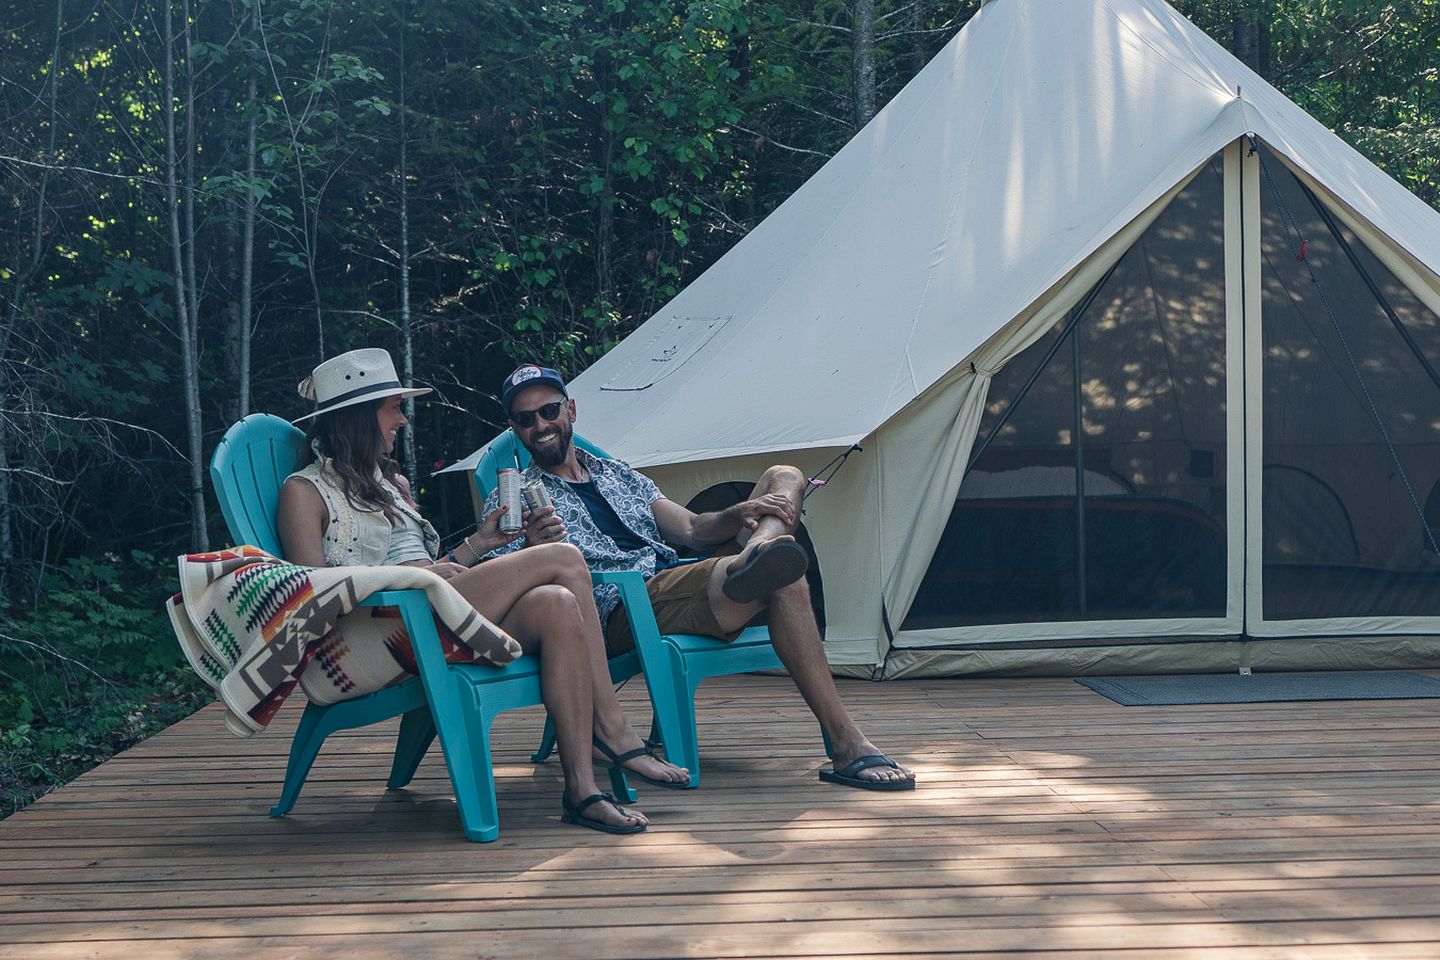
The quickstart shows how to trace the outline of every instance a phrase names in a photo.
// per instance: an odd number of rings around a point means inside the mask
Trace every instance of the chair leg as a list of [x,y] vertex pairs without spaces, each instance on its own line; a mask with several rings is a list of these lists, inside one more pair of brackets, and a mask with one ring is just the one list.
[[541,742],[536,752],[531,755],[531,761],[538,764],[546,761],[554,752],[556,748],[556,740],[553,721],[547,711]]
[[666,654],[659,660],[657,676],[647,676],[654,710],[652,729],[658,727],[664,746],[666,759],[671,763],[688,769],[690,773],[689,788],[699,786],[700,774],[694,700],[696,684],[691,682],[684,668],[683,658],[667,644],[662,647]]
[[422,706],[403,714],[390,775],[387,784],[387,789],[400,789],[411,782],[426,752],[436,736],[436,729],[428,706]]
[[618,766],[608,766],[612,794],[622,803],[635,803],[638,799],[638,793],[629,786],[624,770]]
[[698,746],[698,734],[696,718],[695,698],[698,682],[685,684],[685,700],[679,713],[679,745],[677,750],[667,746],[666,755],[676,765],[687,768],[690,772],[690,788],[698,787],[700,780],[700,762]]
[[268,813],[273,817],[280,817],[290,812],[296,801],[321,746],[331,730],[325,720],[326,708],[312,703],[308,703],[296,730],[288,760],[281,796]]
[[[493,717],[483,708],[467,710],[465,716],[456,716],[450,724],[439,724],[442,747],[449,774],[455,791],[462,829],[468,839],[477,842],[491,842],[498,838],[498,811],[490,747],[490,730]],[[445,737],[445,729],[453,730],[457,736]]]
[[823,726],[820,728],[825,751],[827,758],[834,759],[834,752],[832,742]]

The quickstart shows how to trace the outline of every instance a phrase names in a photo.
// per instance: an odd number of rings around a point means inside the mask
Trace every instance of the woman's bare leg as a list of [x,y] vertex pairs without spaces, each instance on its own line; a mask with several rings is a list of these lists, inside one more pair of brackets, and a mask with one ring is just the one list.
[[[584,644],[583,657],[588,664],[591,682],[590,701],[593,711],[593,734],[619,755],[643,746],[643,741],[626,718],[609,676],[602,629],[594,602],[589,571],[579,550],[568,543],[536,545],[477,565],[449,582],[480,612],[498,623],[496,614],[512,605],[525,587],[552,584],[566,588],[575,599],[583,625]],[[682,783],[689,781],[689,772],[656,757],[638,757],[626,762],[626,769],[654,780]],[[557,741],[560,735],[557,719]]]
[[[572,806],[600,790],[594,778],[590,754],[593,708],[591,682],[584,647],[588,644],[576,597],[566,588],[553,584],[534,587],[522,593],[496,622],[519,641],[526,653],[539,654],[541,665],[542,699],[555,725],[567,799]],[[615,825],[642,824],[649,822],[639,811],[597,802],[583,811],[586,817]]]

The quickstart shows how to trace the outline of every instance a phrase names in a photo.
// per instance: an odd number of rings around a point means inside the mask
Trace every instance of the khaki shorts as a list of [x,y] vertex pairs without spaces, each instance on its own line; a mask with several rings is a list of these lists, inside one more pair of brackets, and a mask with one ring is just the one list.
[[[715,565],[726,557],[712,557],[707,559],[662,570],[649,579],[646,585],[659,629],[662,634],[696,634],[713,636],[731,643],[742,630],[725,631],[718,622],[708,599],[708,586]],[[623,606],[617,608],[608,620],[605,639],[608,656],[613,657],[632,650],[635,642]]]

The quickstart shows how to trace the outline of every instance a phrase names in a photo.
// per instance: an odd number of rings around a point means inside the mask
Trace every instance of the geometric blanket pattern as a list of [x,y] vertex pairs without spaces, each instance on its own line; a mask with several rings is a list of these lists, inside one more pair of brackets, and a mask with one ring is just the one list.
[[522,655],[518,642],[480,614],[442,578],[425,569],[403,566],[303,567],[290,564],[250,545],[178,557],[181,590],[167,602],[167,611],[189,664],[226,704],[225,726],[236,735],[249,736],[264,728],[298,684],[311,702],[324,705],[366,695],[418,673],[408,633],[394,607],[356,607],[367,596],[379,590],[419,588],[427,591],[446,662],[506,664]]

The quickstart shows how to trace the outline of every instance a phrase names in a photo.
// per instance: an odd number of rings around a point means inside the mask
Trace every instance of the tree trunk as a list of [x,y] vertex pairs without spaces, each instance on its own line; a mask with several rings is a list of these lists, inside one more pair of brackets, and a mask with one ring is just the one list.
[[237,365],[238,411],[240,418],[249,414],[251,402],[250,385],[253,297],[254,245],[257,200],[253,192],[256,173],[257,149],[257,79],[252,69],[247,86],[247,102],[249,113],[247,127],[245,211],[242,231],[241,270],[239,305],[240,322]]
[[613,311],[616,302],[613,262],[614,202],[613,172],[614,133],[609,129],[602,111],[599,158],[602,174],[602,187],[597,214],[596,241],[596,257],[600,314],[596,319],[596,324],[594,345],[598,350],[604,342],[603,316]]
[[613,58],[603,49],[596,55],[594,75],[603,95],[599,105],[595,160],[601,171],[601,190],[598,197],[595,232],[595,255],[598,303],[591,334],[595,357],[599,356],[605,340],[605,318],[614,311],[617,298],[613,269],[614,231],[614,133],[608,122],[610,111],[606,97],[617,80]]
[[250,350],[253,271],[253,240],[256,204],[252,192],[255,176],[256,154],[256,104],[257,82],[252,65],[245,87],[246,132],[245,141],[245,177],[242,194],[236,202],[238,217],[227,218],[225,229],[225,267],[229,279],[228,288],[226,347],[227,378],[234,390],[224,404],[227,422],[234,422],[248,415],[250,403]]
[[[746,26],[732,37],[729,57],[731,66],[738,74],[734,86],[743,96],[747,95],[752,83],[754,66],[750,28],[746,19]],[[743,191],[744,219],[752,223],[756,218],[756,199],[764,173],[762,169],[763,157],[760,139],[758,135],[753,142],[753,147],[748,153],[749,161],[743,174],[750,187]]]
[[1236,57],[1253,70],[1262,75],[1259,12],[1253,2],[1246,2],[1243,9],[1235,11],[1232,21],[1233,48]]
[[[198,356],[199,344],[198,299],[198,273],[196,269],[196,244],[195,211],[199,194],[199,181],[195,174],[195,158],[197,151],[195,120],[196,105],[192,48],[192,20],[190,0],[182,0],[183,29],[182,35],[185,69],[184,95],[185,127],[182,149],[184,156],[183,181],[185,188],[183,207],[185,215],[184,251],[185,285],[187,296],[190,335]],[[198,386],[195,399],[198,405]]]
[[[222,356],[226,383],[236,383],[239,376],[239,341],[242,324],[238,300],[240,273],[238,254],[240,225],[238,216],[231,215],[226,217],[221,226],[222,239],[220,268],[224,271],[225,278],[224,291],[224,324]],[[238,396],[222,394],[220,404],[223,423],[232,423],[239,419],[238,408]],[[237,203],[232,203],[233,213],[238,213],[239,207]]]
[[165,141],[164,170],[176,315],[176,327],[179,338],[182,364],[182,384],[187,432],[187,452],[189,460],[189,492],[191,503],[192,546],[199,550],[208,549],[203,483],[201,416],[198,386],[198,352],[189,307],[193,297],[186,287],[185,259],[180,226],[178,166],[175,124],[174,76],[174,47],[175,37],[171,0],[161,0],[163,8],[164,38],[163,56]]
[[[408,4],[402,4],[399,46],[399,120],[400,134],[399,157],[400,255],[400,312],[402,339],[402,381],[406,387],[412,387],[414,382],[414,345],[410,298],[410,270],[408,192],[408,146],[406,80],[406,36],[408,25]],[[406,417],[411,422],[403,432],[402,461],[412,492],[418,492],[418,472],[414,445],[415,425],[415,404],[412,396],[404,401]]]
[[925,19],[926,9],[925,0],[913,0],[907,16],[907,28],[911,32],[909,53],[910,65],[909,73],[911,77],[919,73],[926,63],[926,52],[923,31],[925,27]]
[[875,0],[852,0],[853,121],[857,132],[876,114],[875,45]]

